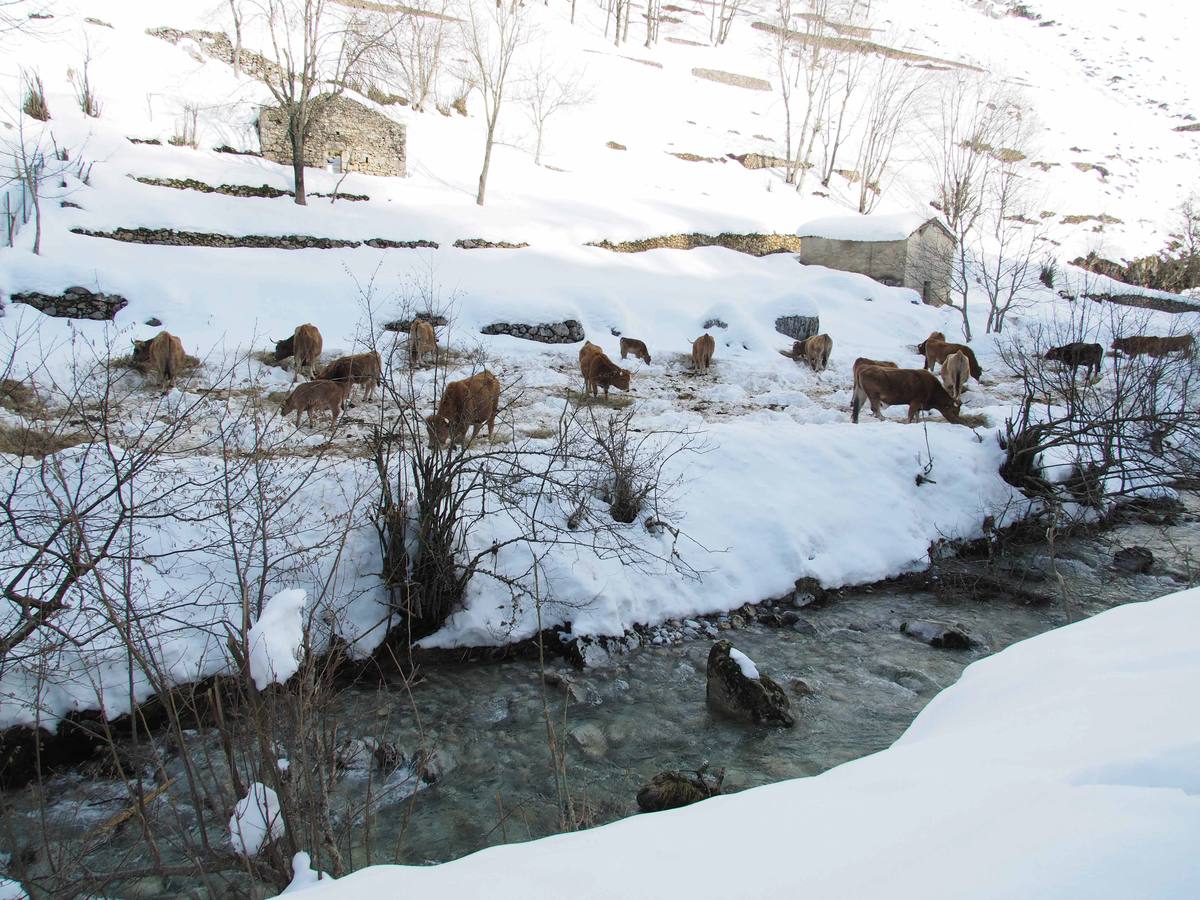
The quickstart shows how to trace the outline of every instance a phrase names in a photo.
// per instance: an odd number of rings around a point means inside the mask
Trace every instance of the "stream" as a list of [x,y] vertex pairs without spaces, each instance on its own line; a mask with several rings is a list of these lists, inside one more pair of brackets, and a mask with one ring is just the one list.
[[[575,820],[587,826],[637,813],[636,791],[659,771],[710,767],[724,770],[724,788],[732,791],[819,772],[890,746],[938,691],[954,683],[965,666],[1013,643],[1128,601],[1154,598],[1194,583],[1193,554],[1200,553],[1200,500],[1187,493],[1183,509],[1165,524],[1140,520],[1058,542],[1054,565],[1063,577],[1061,588],[1044,545],[1014,551],[1000,566],[1027,590],[1054,598],[1043,604],[995,595],[969,596],[920,577],[839,591],[819,605],[758,607],[771,626],[742,614],[665,624],[642,635],[642,646],[579,672],[558,659],[548,662],[546,682],[534,661],[426,666],[410,688],[400,682],[345,689],[337,698],[342,773],[332,789],[334,805],[353,836],[344,852],[348,869],[381,862],[424,864],[450,860],[490,845],[535,838],[560,831],[560,811],[542,701],[544,695],[566,760],[566,777]],[[710,714],[705,702],[706,660],[715,635],[729,640],[787,691],[797,723],[791,729],[743,724]],[[58,842],[84,842],[129,796],[120,782],[82,770],[55,776],[45,783],[47,825]],[[900,632],[902,622],[935,621],[961,627],[979,643],[971,650],[938,650]],[[197,879],[142,877],[105,896],[213,897]],[[187,733],[188,756],[218,780],[222,776],[216,737],[209,731]],[[34,787],[5,794],[10,819],[34,831],[38,814]],[[1155,555],[1150,575],[1128,572],[1113,566],[1114,551],[1138,544]],[[139,829],[129,827],[111,837],[103,853],[134,852]],[[189,799],[182,780],[170,793],[172,814],[187,820]],[[938,572],[967,575],[985,568],[983,561],[953,560]],[[369,829],[356,828],[368,786],[377,804]],[[397,749],[382,770],[372,749],[380,745]],[[177,751],[164,765],[170,775],[183,772]]]

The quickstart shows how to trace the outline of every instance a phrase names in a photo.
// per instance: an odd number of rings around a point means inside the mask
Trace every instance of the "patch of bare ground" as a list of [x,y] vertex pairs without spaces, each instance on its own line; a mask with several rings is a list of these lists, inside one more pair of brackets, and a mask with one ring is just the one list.
[[769,81],[752,76],[712,69],[697,67],[690,70],[693,76],[725,85],[751,90],[764,91],[772,91],[772,86]]
[[86,436],[78,433],[56,430],[51,430],[25,425],[12,425],[0,424],[0,453],[25,457],[42,458],[86,441]]
[[898,49],[867,40],[852,37],[819,35],[787,30],[767,22],[756,21],[752,23],[752,28],[772,34],[784,34],[789,41],[796,43],[821,46],[830,49],[876,55],[894,59],[916,63],[923,63],[978,72],[985,72],[981,67],[961,62]]
[[636,397],[623,393],[612,392],[607,398],[603,394],[593,397],[587,393],[568,388],[565,395],[569,402],[577,406],[598,406],[611,409],[624,409],[635,403]]

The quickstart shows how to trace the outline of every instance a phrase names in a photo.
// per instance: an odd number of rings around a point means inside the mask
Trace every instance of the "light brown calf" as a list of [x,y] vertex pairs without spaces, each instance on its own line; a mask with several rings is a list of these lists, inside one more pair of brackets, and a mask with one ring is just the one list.
[[[468,378],[448,383],[445,388],[436,413],[426,418],[430,447],[443,447],[448,440],[451,446],[458,444],[470,448],[482,425],[486,423],[489,440],[493,434],[501,390],[500,383],[490,371],[484,370]],[[470,426],[472,430],[469,441],[465,434]]]
[[380,383],[382,368],[378,352],[371,352],[341,357],[328,364],[316,376],[317,380],[341,382],[347,382],[345,397],[348,402],[353,385],[362,384],[365,389],[365,399],[371,399],[376,386]]
[[620,352],[622,360],[626,359],[628,353],[632,353],[635,358],[638,358],[647,364],[651,364],[651,357],[647,348],[643,341],[630,338],[620,337]]
[[414,319],[410,327],[408,345],[410,364],[415,366],[417,362],[428,358],[429,362],[435,363],[437,356],[437,340],[436,333],[431,323],[422,319]]
[[873,413],[878,419],[883,419],[882,407],[907,403],[909,407],[907,422],[913,422],[919,413],[926,410],[937,409],[949,422],[958,423],[959,403],[952,398],[934,375],[927,370],[895,369],[876,366],[866,366],[860,370],[855,388],[852,409],[852,422],[857,422],[864,401],[869,401]]
[[296,415],[296,427],[300,426],[301,412],[307,412],[309,428],[315,427],[314,412],[327,409],[332,415],[331,428],[335,427],[340,413],[352,386],[350,381],[313,380],[296,386],[282,405],[281,415],[286,416],[294,411]]
[[971,348],[967,345],[947,342],[943,333],[935,331],[924,341],[917,345],[917,352],[925,357],[925,368],[931,371],[935,363],[944,364],[946,357],[955,352],[962,352],[968,359],[970,375],[978,380],[982,377],[982,371]]
[[832,338],[827,334],[820,334],[807,338],[803,343],[802,348],[803,356],[813,371],[824,371],[827,367],[833,346]]
[[134,366],[147,375],[154,375],[166,391],[172,387],[185,361],[185,355],[180,339],[164,330],[160,332],[153,338],[146,341],[134,340],[132,356]]
[[941,380],[947,391],[954,400],[960,401],[970,375],[970,368],[969,361],[966,355],[960,351],[956,351],[945,358],[941,371]]
[[694,368],[702,372],[706,372],[710,366],[715,350],[715,340],[712,335],[705,333],[692,342],[691,358]]

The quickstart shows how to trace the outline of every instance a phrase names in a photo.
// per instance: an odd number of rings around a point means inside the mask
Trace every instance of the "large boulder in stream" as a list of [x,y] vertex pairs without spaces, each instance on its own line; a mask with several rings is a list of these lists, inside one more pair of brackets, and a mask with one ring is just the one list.
[[788,698],[782,688],[771,678],[759,672],[755,664],[728,641],[722,640],[713,645],[707,663],[707,703],[714,711],[733,718],[754,722],[792,727],[794,723]]

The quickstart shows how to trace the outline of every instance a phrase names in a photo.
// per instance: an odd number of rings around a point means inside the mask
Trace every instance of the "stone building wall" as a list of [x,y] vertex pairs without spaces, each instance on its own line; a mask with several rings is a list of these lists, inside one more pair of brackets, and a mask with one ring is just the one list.
[[855,241],[806,236],[801,239],[800,261],[805,264],[815,264],[838,270],[854,272],[866,275],[885,284],[900,285],[904,283],[907,247],[904,241]]
[[[406,127],[354,100],[339,96],[327,101],[319,117],[312,123],[305,147],[305,165],[323,169],[333,161],[341,170],[388,176],[402,176],[406,174]],[[263,157],[281,164],[290,165],[292,161],[291,144],[288,138],[286,117],[279,108],[265,108],[260,115],[258,125]]]
[[917,291],[925,303],[940,305],[949,300],[950,278],[955,241],[949,234],[936,224],[928,222],[915,231],[907,240],[906,263],[903,284]]

